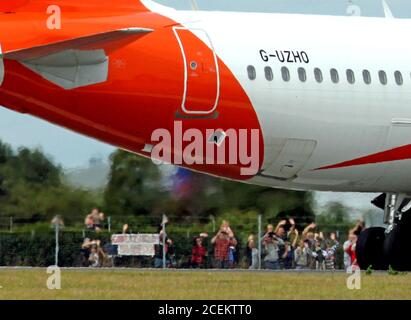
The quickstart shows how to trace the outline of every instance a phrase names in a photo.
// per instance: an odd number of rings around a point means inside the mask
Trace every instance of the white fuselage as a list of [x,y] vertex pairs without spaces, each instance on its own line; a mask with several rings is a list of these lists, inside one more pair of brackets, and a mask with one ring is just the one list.
[[[216,53],[235,75],[250,98],[258,116],[263,132],[265,144],[265,161],[262,175],[253,179],[253,183],[283,188],[341,191],[384,192],[391,191],[406,192],[411,191],[411,160],[383,161],[370,159],[372,163],[320,170],[315,169],[363,157],[410,144],[411,132],[411,46],[403,37],[411,27],[411,21],[398,19],[297,15],[279,14],[175,11],[161,6],[152,5],[150,9],[171,17],[196,33],[198,28],[208,33]],[[319,84],[314,77],[314,68],[319,68],[322,72],[323,81]],[[247,71],[248,65],[256,69],[256,80],[250,80]],[[332,82],[330,69],[337,69],[339,78],[338,84]],[[284,82],[282,75],[282,67],[288,67],[291,79]],[[274,80],[268,81],[265,76],[265,67],[271,67]],[[367,85],[363,78],[363,70],[370,71],[371,83]],[[346,73],[349,69],[354,72],[355,82],[349,84]],[[304,68],[306,75],[305,83],[299,79],[298,68]],[[403,84],[398,85],[394,76],[395,71],[401,72]],[[286,51],[294,52],[297,56],[282,62]],[[387,84],[382,84],[379,75],[381,70],[387,74]],[[298,52],[305,52],[310,62],[298,58]],[[198,32],[197,36],[201,38],[204,33]],[[270,54],[278,56],[266,58]]]

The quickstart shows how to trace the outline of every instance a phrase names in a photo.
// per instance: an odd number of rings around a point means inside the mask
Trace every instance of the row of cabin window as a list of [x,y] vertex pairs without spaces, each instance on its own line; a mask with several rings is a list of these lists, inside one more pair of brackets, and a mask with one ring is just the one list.
[[[337,70],[333,68],[330,71],[330,77],[332,82],[336,84],[340,82],[339,74]],[[355,83],[355,74],[353,70],[347,68],[346,72],[346,76],[348,83],[353,84]],[[281,70],[282,79],[286,82],[289,82],[291,78],[289,69],[286,67],[282,67]],[[367,70],[363,70],[362,75],[364,83],[368,85],[371,84],[372,80],[371,73]],[[323,72],[318,68],[314,68],[314,74],[315,80],[319,83],[323,83]],[[387,73],[382,70],[378,72],[379,81],[383,85],[387,85],[388,83]],[[250,65],[247,69],[249,80],[255,80],[257,76],[255,67]],[[306,82],[307,78],[307,74],[305,68],[298,68],[298,77],[301,82]],[[402,86],[403,84],[403,77],[401,71],[395,71],[394,74],[395,81],[397,85]],[[273,81],[274,77],[273,70],[267,66],[264,70],[266,80]]]

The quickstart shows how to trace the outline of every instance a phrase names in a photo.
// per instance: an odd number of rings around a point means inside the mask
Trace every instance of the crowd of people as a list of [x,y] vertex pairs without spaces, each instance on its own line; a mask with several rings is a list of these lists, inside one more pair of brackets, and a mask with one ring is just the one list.
[[[182,266],[186,268],[205,268],[228,269],[243,267],[253,270],[260,268],[274,270],[290,269],[305,270],[336,270],[337,250],[343,253],[344,268],[358,268],[355,252],[358,235],[364,227],[363,222],[358,222],[355,227],[350,230],[346,241],[341,246],[337,232],[323,233],[314,222],[299,231],[293,218],[280,221],[275,227],[272,223],[267,225],[264,233],[260,238],[254,234],[249,235],[244,250],[240,248],[239,242],[228,221],[224,220],[215,235],[211,238],[206,232],[192,238],[191,258]],[[174,241],[165,233],[164,226],[169,222],[164,220],[158,228],[159,244],[154,247],[153,267],[163,269],[165,261],[167,269],[181,267],[177,262]],[[102,267],[110,254],[106,247],[101,245],[100,241],[86,238],[81,247],[83,266]],[[98,233],[104,229],[105,214],[95,207],[85,219],[85,225],[88,230],[93,230]],[[124,224],[122,230],[123,234],[132,233],[128,224]],[[245,257],[246,265],[240,263],[240,256]]]
[[[245,253],[248,269],[257,269],[261,268],[273,270],[290,269],[307,270],[311,269],[320,270],[336,270],[336,254],[340,244],[336,232],[332,232],[326,237],[323,232],[319,231],[315,223],[310,223],[300,234],[293,218],[279,222],[275,228],[271,223],[267,226],[264,234],[261,239],[252,234],[248,238]],[[213,267],[220,269],[234,268],[238,266],[239,256],[238,242],[228,221],[223,221],[222,225],[210,242],[213,247]],[[348,239],[343,245],[344,255],[344,268],[358,267],[355,255],[355,248],[358,235],[364,227],[362,222],[358,222],[356,226],[349,232]],[[204,244],[208,235],[204,234],[194,238],[191,261],[191,268],[203,268],[207,266],[207,257],[208,251]]]

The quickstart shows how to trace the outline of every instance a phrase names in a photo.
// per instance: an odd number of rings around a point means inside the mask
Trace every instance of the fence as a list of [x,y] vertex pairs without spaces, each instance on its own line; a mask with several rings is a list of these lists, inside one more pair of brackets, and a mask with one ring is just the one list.
[[[244,269],[277,268],[295,268],[295,250],[300,240],[304,238],[301,234],[306,224],[296,224],[300,234],[295,242],[296,247],[290,247],[296,236],[292,233],[289,240],[282,244],[275,240],[272,245],[267,245],[267,239],[263,239],[268,224],[272,220],[260,215],[254,214],[232,220],[223,225],[223,218],[207,217],[168,217],[167,223],[162,224],[162,217],[108,217],[97,229],[93,228],[88,229],[81,225],[72,225],[60,226],[57,230],[51,226],[49,222],[39,220],[34,223],[8,217],[0,219],[0,266],[47,266],[55,264],[66,267],[93,267],[175,268],[240,268]],[[145,256],[128,256],[118,251],[118,245],[112,243],[112,234],[145,234],[158,235],[157,244],[152,243],[152,250]],[[342,244],[346,239],[346,234],[350,226],[346,224],[333,224],[311,230],[318,237],[322,230],[326,231],[321,246],[326,251],[326,244],[330,242],[329,231],[336,232],[340,246],[333,257],[335,268],[343,268],[343,257]],[[228,232],[213,239],[222,227]],[[275,260],[275,251],[279,256],[278,263],[272,264],[270,259]],[[284,227],[286,232],[291,228],[288,221]],[[195,245],[197,241],[202,242],[200,247]],[[312,261],[317,260],[311,256]],[[316,266],[312,263],[311,268]]]

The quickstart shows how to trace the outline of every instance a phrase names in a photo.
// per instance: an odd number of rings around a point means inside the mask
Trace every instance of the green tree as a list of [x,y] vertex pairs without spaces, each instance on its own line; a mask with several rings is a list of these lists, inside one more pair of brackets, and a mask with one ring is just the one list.
[[61,185],[61,176],[62,170],[60,166],[57,166],[39,150],[31,150],[27,148],[21,148],[18,152],[17,156],[12,158],[11,164],[19,180],[23,180],[30,184],[35,184],[45,186],[57,186]]
[[122,150],[118,150],[111,155],[111,169],[108,184],[104,193],[104,200],[105,208],[109,214],[125,216],[128,215],[147,215],[157,211],[161,211],[162,205],[166,200],[167,194],[164,190],[161,179],[162,176],[159,168],[150,160]]
[[180,169],[173,175],[166,174],[150,160],[124,151],[118,150],[111,155],[111,168],[109,182],[104,193],[105,210],[110,214],[123,216],[130,215],[158,215],[163,213],[181,220],[188,216],[197,218],[202,221],[211,215],[218,217],[229,213],[254,212],[263,214],[267,220],[283,218],[283,216],[276,216],[280,213],[293,217],[301,218],[301,223],[305,223],[305,218],[308,214],[310,222],[314,220],[314,215],[312,209],[312,194],[308,192],[287,191],[226,180],[207,175]]
[[317,224],[322,231],[327,232],[332,232],[339,231],[339,233],[345,236],[353,225],[353,222],[351,218],[349,213],[349,209],[340,202],[329,202],[326,207],[324,211],[319,215],[318,215],[316,220]]
[[186,182],[189,186],[189,192],[181,197],[173,197],[172,205],[169,205],[166,209],[169,213],[175,216],[194,216],[200,218],[205,218],[211,215],[216,217],[226,215],[226,213],[250,212],[257,212],[263,215],[267,222],[286,217],[292,217],[297,218],[297,223],[303,223],[307,220],[313,221],[315,218],[312,209],[312,193],[281,190],[272,188],[253,185],[222,179],[194,172],[190,172]]
[[77,222],[82,222],[84,216],[87,212],[94,204],[94,196],[89,192],[74,188],[68,185],[63,183],[61,167],[56,165],[43,153],[39,150],[33,150],[26,148],[21,148],[16,152],[8,145],[0,142],[0,217],[13,217],[17,220],[22,219],[36,221],[50,220],[54,216],[59,213],[67,221]]

